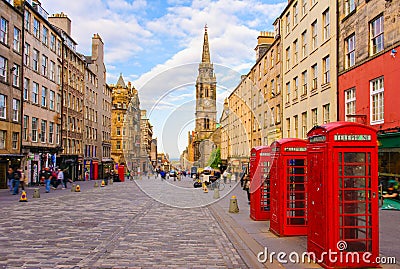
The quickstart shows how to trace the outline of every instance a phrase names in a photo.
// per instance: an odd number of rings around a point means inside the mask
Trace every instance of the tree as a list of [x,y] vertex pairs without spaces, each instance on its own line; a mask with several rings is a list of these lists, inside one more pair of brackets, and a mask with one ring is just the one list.
[[209,166],[215,169],[219,169],[222,163],[221,158],[220,149],[218,146],[218,148],[213,150],[211,153],[210,157],[207,163],[207,166]]

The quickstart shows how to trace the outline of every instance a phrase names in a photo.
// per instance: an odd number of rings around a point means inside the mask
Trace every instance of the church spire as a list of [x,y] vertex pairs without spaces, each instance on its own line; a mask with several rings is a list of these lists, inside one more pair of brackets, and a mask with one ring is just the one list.
[[207,25],[205,25],[204,41],[203,44],[202,62],[203,63],[210,63],[210,59],[209,44],[208,40]]

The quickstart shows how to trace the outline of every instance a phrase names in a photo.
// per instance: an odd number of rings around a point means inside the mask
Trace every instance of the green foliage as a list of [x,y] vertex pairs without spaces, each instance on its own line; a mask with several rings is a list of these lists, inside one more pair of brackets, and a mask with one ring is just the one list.
[[209,166],[215,169],[219,169],[222,163],[221,158],[221,154],[219,146],[218,148],[213,150],[211,153],[210,157],[207,163],[207,166]]

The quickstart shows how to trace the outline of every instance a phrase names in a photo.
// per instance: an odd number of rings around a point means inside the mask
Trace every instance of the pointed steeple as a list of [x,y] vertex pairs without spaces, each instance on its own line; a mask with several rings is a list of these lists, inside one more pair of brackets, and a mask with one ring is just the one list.
[[121,86],[119,87],[125,88],[126,86],[122,76],[122,73],[120,73],[120,76],[117,82],[116,86]]
[[209,44],[208,40],[207,25],[205,25],[204,41],[203,44],[202,62],[203,63],[210,63],[210,57]]

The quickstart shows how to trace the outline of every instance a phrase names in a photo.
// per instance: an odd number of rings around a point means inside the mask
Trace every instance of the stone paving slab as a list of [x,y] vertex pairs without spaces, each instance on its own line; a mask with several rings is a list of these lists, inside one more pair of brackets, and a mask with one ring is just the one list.
[[[248,268],[228,238],[207,208],[182,209],[158,203],[140,191],[135,182],[124,182],[100,188],[87,189],[79,193],[64,191],[58,196],[50,196],[37,199],[31,199],[26,203],[8,204],[6,208],[2,208],[2,216],[0,220],[0,268],[89,268]],[[167,191],[164,195],[171,195]]]

